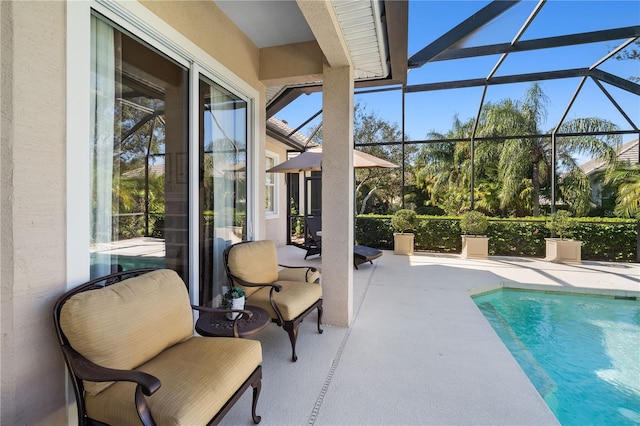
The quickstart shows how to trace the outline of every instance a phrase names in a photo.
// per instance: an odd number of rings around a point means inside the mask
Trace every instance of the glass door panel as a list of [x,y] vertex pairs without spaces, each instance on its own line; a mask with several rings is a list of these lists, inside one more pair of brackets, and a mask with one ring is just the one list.
[[222,287],[227,285],[223,261],[223,251],[229,245],[246,239],[247,195],[247,102],[201,75],[199,86],[200,106],[199,155],[200,167],[199,205],[201,213],[199,222],[200,241],[200,304],[205,305],[212,305],[217,296],[222,293]]
[[91,277],[102,276],[114,271],[145,267],[173,268],[188,283],[188,126],[188,71],[152,48],[93,15],[91,25],[91,143],[90,147],[91,173],[91,243]]

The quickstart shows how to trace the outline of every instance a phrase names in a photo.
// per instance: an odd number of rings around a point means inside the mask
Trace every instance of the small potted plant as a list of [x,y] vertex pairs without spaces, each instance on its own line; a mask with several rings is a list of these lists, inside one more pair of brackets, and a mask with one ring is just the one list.
[[[557,263],[581,263],[581,241],[564,238],[564,233],[568,230],[575,226],[575,220],[569,211],[564,210],[560,210],[551,214],[548,221],[546,222],[546,226],[553,234],[551,238],[545,238],[546,246],[546,255],[545,260]],[[558,235],[558,237],[553,237],[553,235]]]
[[[234,286],[227,291],[224,295],[222,301],[222,309],[236,309],[240,310],[244,309],[245,303],[246,293],[240,288]],[[242,313],[235,312],[226,313],[226,318],[230,320],[234,320]]]
[[488,227],[488,218],[481,212],[474,210],[464,213],[460,221],[460,226],[462,233],[462,258],[488,259],[488,238],[485,234]]
[[415,211],[407,209],[400,209],[391,217],[391,226],[396,231],[394,234],[394,254],[412,255],[414,251],[414,243],[415,235],[413,232],[417,226],[418,220]]

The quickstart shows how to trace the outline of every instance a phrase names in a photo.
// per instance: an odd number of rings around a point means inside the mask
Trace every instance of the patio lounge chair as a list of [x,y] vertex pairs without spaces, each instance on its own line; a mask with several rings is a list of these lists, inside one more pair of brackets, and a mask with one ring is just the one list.
[[322,228],[321,216],[314,216],[305,218],[305,241],[302,246],[302,247],[306,249],[305,260],[309,256],[317,254],[321,256],[322,248],[322,238],[318,233]]
[[382,256],[382,251],[371,247],[360,245],[354,245],[354,255],[353,260],[354,266],[357,270],[359,265],[366,262],[373,264],[373,260],[378,258]]
[[[253,387],[252,420],[257,424],[261,419],[255,412],[261,387],[262,367],[262,351],[260,342],[253,340],[194,336],[192,308],[207,312],[227,310],[191,306],[185,284],[173,270],[140,269],[112,274],[76,287],[59,298],[54,308],[54,323],[76,396],[79,424],[143,425],[190,425],[217,424],[249,387]],[[246,316],[250,311],[241,311]]]
[[279,269],[275,244],[270,240],[239,242],[226,248],[224,252],[225,266],[230,286],[238,286],[246,292],[246,304],[260,307],[270,313],[273,322],[282,327],[288,333],[292,349],[292,362],[297,361],[296,348],[296,341],[300,322],[316,308],[318,312],[317,327],[319,333],[324,332],[321,328],[322,308],[322,288],[319,283],[319,274],[315,268],[308,267]]
[[[318,235],[322,229],[321,220],[321,216],[313,216],[305,218],[306,230],[306,234],[305,243],[301,246],[306,249],[305,260],[309,256],[316,254],[321,254],[322,248],[322,239],[321,235]],[[355,245],[353,262],[356,269],[358,269],[358,265],[367,262],[373,264],[373,260],[382,256],[382,251],[371,247],[360,245]]]

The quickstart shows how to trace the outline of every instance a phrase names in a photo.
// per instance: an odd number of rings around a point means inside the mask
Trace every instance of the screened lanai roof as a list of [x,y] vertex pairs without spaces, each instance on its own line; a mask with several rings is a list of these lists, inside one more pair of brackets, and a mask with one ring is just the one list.
[[[391,86],[380,89],[356,89],[356,100],[361,99],[386,120],[403,124],[406,141],[425,141],[432,132],[446,132],[456,115],[463,120],[475,117],[481,105],[507,98],[521,98],[532,82],[540,82],[549,99],[548,115],[541,128],[550,132],[566,119],[595,116],[610,120],[618,126],[620,134],[633,138],[639,133],[640,107],[640,58],[622,60],[640,51],[640,1],[414,1],[409,3],[407,82],[402,94],[402,86]],[[321,98],[318,94],[314,103],[307,96],[293,101],[294,108],[285,108],[276,116],[287,120],[292,127],[298,126],[321,109]],[[316,127],[322,114],[299,130],[304,134]],[[379,107],[370,100],[375,96],[384,100]],[[322,88],[304,87],[305,94]]]

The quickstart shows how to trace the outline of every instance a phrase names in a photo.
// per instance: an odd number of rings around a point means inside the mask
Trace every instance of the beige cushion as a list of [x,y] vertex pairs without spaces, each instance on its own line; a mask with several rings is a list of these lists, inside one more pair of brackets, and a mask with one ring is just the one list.
[[[297,317],[314,303],[322,297],[322,288],[319,284],[315,284],[304,282],[281,281],[277,282],[282,286],[282,291],[273,293],[275,302],[279,309],[285,321],[293,320]],[[267,310],[272,318],[278,318],[270,303],[269,298],[270,288],[263,288],[247,298],[247,304],[257,306]]]
[[[253,241],[236,245],[230,250],[228,258],[228,266],[231,274],[245,281],[253,283],[272,283],[278,280],[278,273],[277,252],[274,242],[266,239],[261,241]],[[241,286],[248,296],[260,289],[259,287],[247,287]]]
[[318,281],[321,273],[317,269],[313,271],[308,267],[298,268],[285,267],[279,271],[278,281],[305,281],[310,283],[314,283]]
[[[262,352],[260,342],[246,339],[194,337],[189,340],[167,349],[158,356],[137,369],[156,376],[161,382],[161,386],[155,394],[147,398],[156,425],[206,425],[246,380],[249,376],[262,362]],[[85,397],[88,416],[92,418],[113,425],[140,425],[134,403],[135,384],[122,382],[117,382],[97,395]]]
[[[186,286],[180,277],[173,270],[157,270],[101,289],[82,292],[71,297],[63,306],[60,317],[61,326],[72,347],[86,358],[95,363],[104,367],[127,370],[134,369],[151,359],[170,346],[188,339],[193,335],[193,317]],[[95,395],[112,383],[102,383],[84,382],[87,393]]]

